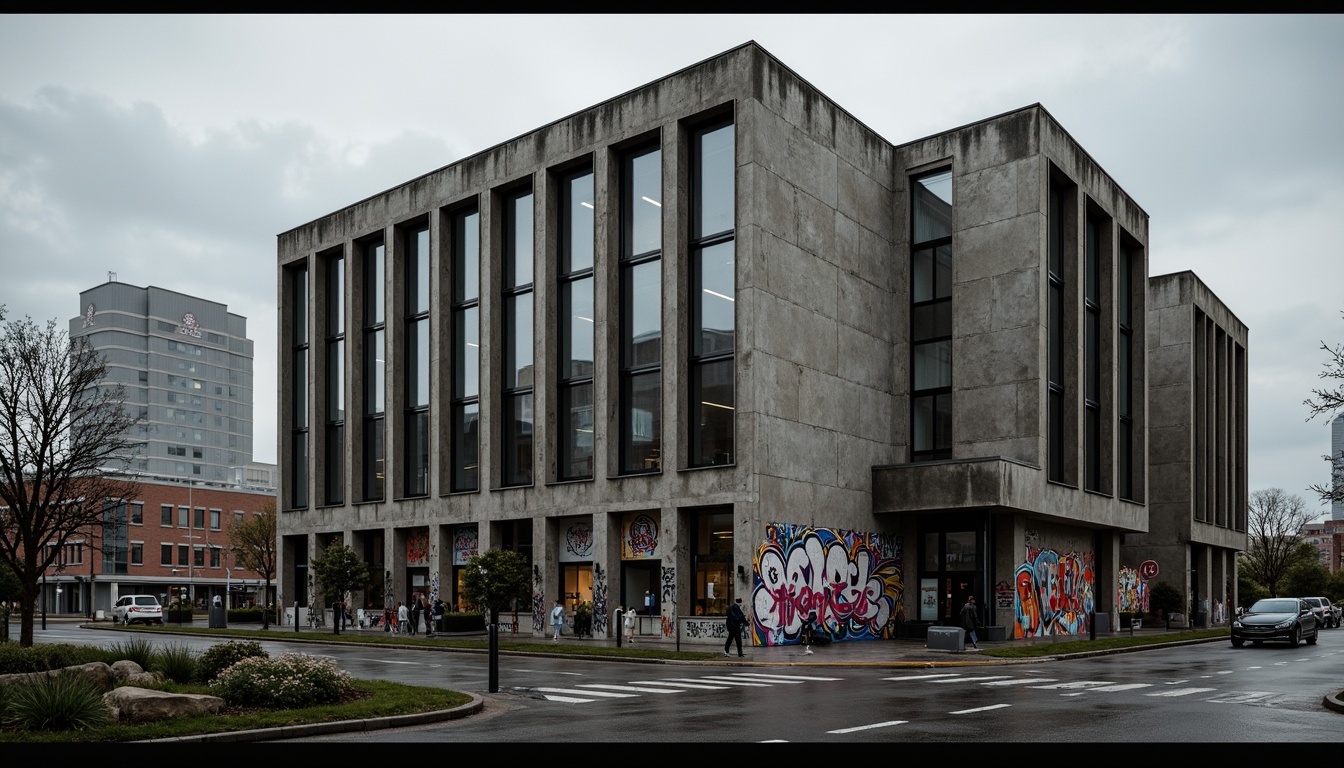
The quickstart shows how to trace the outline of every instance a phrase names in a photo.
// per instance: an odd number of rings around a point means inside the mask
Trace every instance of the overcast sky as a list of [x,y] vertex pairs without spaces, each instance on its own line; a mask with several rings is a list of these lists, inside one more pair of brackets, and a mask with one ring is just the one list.
[[1250,491],[1277,486],[1306,500],[1318,520],[1329,512],[1306,487],[1328,480],[1329,424],[1308,420],[1305,405],[1327,360],[1319,345],[1344,341],[1344,16],[698,16],[153,16],[0,16],[0,298],[9,318],[69,319],[82,313],[77,294],[109,279],[165,288],[218,301],[245,318],[256,352],[255,460],[276,461],[276,235],[753,39],[887,141],[902,143],[1040,102],[1150,216],[1150,275],[1193,270],[1249,328]]

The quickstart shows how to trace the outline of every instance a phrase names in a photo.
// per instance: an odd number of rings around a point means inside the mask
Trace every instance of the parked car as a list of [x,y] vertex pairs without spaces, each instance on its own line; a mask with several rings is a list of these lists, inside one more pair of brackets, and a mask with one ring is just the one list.
[[157,597],[150,595],[126,595],[120,597],[112,609],[112,619],[114,624],[120,623],[128,626],[138,622],[146,625],[153,624],[163,625],[163,611]]
[[1341,610],[1340,606],[1333,605],[1328,598],[1321,596],[1307,597],[1302,598],[1312,609],[1317,618],[1318,624],[1324,628],[1333,628],[1341,626]]
[[1286,641],[1291,647],[1295,647],[1303,640],[1312,645],[1317,643],[1319,631],[1317,619],[1310,606],[1298,597],[1277,597],[1258,600],[1242,615],[1232,622],[1231,633],[1231,642],[1234,647],[1241,647],[1248,639],[1256,646],[1265,641]]

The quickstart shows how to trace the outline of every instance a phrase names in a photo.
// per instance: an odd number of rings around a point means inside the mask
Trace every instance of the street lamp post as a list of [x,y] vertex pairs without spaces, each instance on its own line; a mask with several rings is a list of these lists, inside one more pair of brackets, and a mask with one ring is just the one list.
[[174,595],[177,591],[178,587],[175,583],[175,579],[179,573],[179,569],[175,567],[171,571],[174,578],[174,583],[170,589],[169,609],[172,610],[173,603],[177,603],[176,616],[178,625],[181,626],[181,608],[180,599],[174,600]]
[[[497,693],[499,689],[498,654],[498,627],[497,623],[498,611],[492,604],[490,608],[490,621],[487,627],[488,641],[488,688],[490,693]],[[488,572],[485,568],[478,566],[483,582],[488,583]]]

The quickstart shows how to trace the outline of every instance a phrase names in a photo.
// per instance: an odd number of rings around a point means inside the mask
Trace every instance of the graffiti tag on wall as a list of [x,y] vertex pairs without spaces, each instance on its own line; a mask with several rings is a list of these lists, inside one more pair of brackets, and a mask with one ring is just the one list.
[[814,616],[815,632],[835,641],[863,640],[895,637],[897,618],[902,615],[903,581],[900,538],[872,532],[857,532],[770,522],[766,527],[766,540],[756,555],[752,602],[751,643],[759,645],[796,644],[804,619]]
[[629,523],[624,532],[622,543],[623,549],[622,556],[626,558],[654,558],[658,556],[659,531],[657,521],[654,516],[646,513],[638,513],[629,518]]
[[1089,632],[1089,617],[1094,608],[1094,554],[1090,552],[1061,554],[1052,550],[1027,547],[1027,560],[1018,566],[1015,577],[1015,615],[1014,638],[1021,638],[1065,634],[1085,634]]
[[1121,612],[1145,612],[1149,611],[1147,584],[1138,570],[1121,566],[1118,576],[1117,601],[1117,610]]
[[607,611],[608,589],[606,581],[606,573],[600,563],[593,563],[593,581],[592,585],[593,601],[593,628],[595,636],[604,636],[607,631]]
[[587,561],[592,559],[593,535],[591,520],[573,521],[566,526],[564,534],[564,546],[558,559],[562,562]]

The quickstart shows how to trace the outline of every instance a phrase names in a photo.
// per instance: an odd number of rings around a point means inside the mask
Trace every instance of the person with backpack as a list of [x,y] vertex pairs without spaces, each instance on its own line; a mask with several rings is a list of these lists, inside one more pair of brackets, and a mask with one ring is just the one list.
[[746,618],[741,606],[742,600],[739,596],[732,605],[728,608],[726,621],[728,633],[724,648],[724,656],[730,656],[729,648],[735,640],[739,658],[744,656],[742,645],[742,632],[746,623]]

